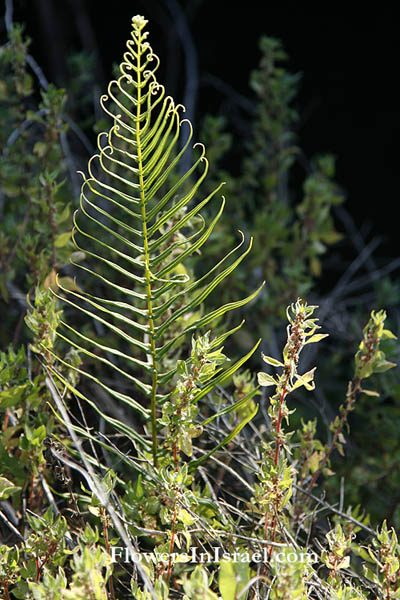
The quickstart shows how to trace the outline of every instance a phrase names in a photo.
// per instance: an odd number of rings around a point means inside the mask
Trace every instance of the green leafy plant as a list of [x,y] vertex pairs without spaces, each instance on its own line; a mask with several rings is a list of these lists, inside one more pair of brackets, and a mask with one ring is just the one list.
[[332,452],[336,447],[343,456],[343,450],[342,445],[345,441],[342,431],[348,424],[348,416],[350,412],[354,410],[357,396],[362,393],[373,397],[380,396],[377,392],[365,389],[361,387],[361,382],[369,377],[374,373],[379,373],[384,372],[396,366],[393,362],[386,360],[384,352],[380,348],[381,340],[397,338],[390,330],[384,328],[386,316],[386,312],[382,310],[377,312],[372,311],[370,319],[363,331],[363,337],[358,350],[355,356],[355,371],[353,380],[349,382],[347,391],[345,404],[340,406],[340,413],[330,425],[330,429],[333,433],[331,444],[326,449],[319,462],[319,466],[311,479],[309,487],[312,488],[326,463],[327,463]]
[[[4,174],[7,235],[19,248],[12,261],[15,271],[4,278],[2,288],[14,295],[17,282],[27,294],[26,333],[30,346],[0,352],[0,522],[4,542],[0,548],[0,587],[5,599],[22,598],[65,600],[74,598],[160,600],[237,600],[288,599],[388,600],[399,597],[399,544],[389,518],[376,528],[363,506],[344,504],[349,479],[342,480],[339,502],[333,476],[337,453],[343,457],[349,422],[363,399],[376,401],[376,392],[364,387],[365,379],[383,375],[387,388],[391,383],[386,372],[395,365],[388,357],[397,338],[385,325],[386,312],[373,310],[356,354],[354,371],[337,416],[329,419],[327,441],[316,419],[294,426],[299,400],[312,398],[326,374],[327,358],[313,354],[314,342],[325,342],[315,317],[317,307],[299,299],[286,309],[287,326],[281,359],[274,350],[260,354],[270,372],[255,373],[241,367],[256,352],[258,341],[241,359],[228,360],[229,339],[249,340],[239,325],[228,326],[230,312],[251,302],[259,290],[248,294],[248,286],[257,276],[257,258],[242,249],[244,237],[233,251],[221,251],[222,204],[211,217],[207,208],[220,189],[217,167],[209,169],[203,146],[194,145],[194,164],[182,173],[193,130],[155,77],[158,61],[147,41],[146,20],[137,15],[122,65],[101,101],[110,129],[98,137],[98,153],[90,159],[72,229],[66,224],[71,210],[60,179],[63,168],[53,169],[65,146],[65,97],[48,85],[32,137],[20,122],[1,168]],[[278,321],[284,311],[283,300],[309,288],[320,269],[319,256],[337,237],[329,211],[340,200],[333,182],[333,160],[321,157],[305,183],[303,200],[296,208],[282,201],[286,174],[297,152],[290,132],[296,116],[290,105],[298,80],[277,65],[285,56],[278,41],[263,40],[263,65],[252,81],[261,103],[256,115],[255,140],[246,165],[249,204],[240,217],[248,228],[247,210],[265,193],[267,209],[253,224],[259,248],[268,223],[269,249],[263,269],[272,278],[271,297],[254,306],[249,319],[254,331]],[[6,114],[15,118],[34,88],[27,70],[27,43],[17,27],[6,50]],[[26,145],[35,149],[26,166],[33,175],[26,222],[21,229],[9,198],[24,199],[18,162]],[[209,136],[214,145],[222,122],[209,119]],[[230,287],[247,291],[242,300],[224,298]],[[314,382],[315,368],[300,366],[306,360],[319,366],[319,380]],[[9,252],[0,240],[0,260],[9,261]],[[215,289],[224,297],[222,306],[210,300]],[[329,363],[328,388],[335,377],[335,366]],[[31,261],[25,241],[34,236]],[[237,180],[230,189],[242,199]],[[133,570],[124,560],[127,555],[134,564]],[[215,144],[210,155],[219,159]],[[230,210],[222,231],[227,231]],[[37,158],[44,159],[42,173]]]
[[[258,380],[261,386],[275,386],[275,392],[270,398],[270,404],[268,412],[270,419],[272,436],[274,440],[274,449],[271,444],[266,446],[264,459],[259,477],[260,481],[254,501],[261,504],[265,511],[265,537],[274,541],[279,514],[287,504],[292,494],[292,486],[291,469],[281,451],[287,452],[290,435],[285,433],[283,429],[283,422],[289,423],[289,410],[286,403],[286,398],[289,393],[303,386],[309,391],[314,389],[314,368],[302,375],[298,373],[297,368],[301,351],[306,344],[318,342],[328,334],[314,333],[319,327],[315,319],[311,318],[316,306],[308,306],[299,298],[296,303],[290,306],[287,311],[287,315],[289,323],[287,330],[287,341],[283,351],[282,362],[274,358],[263,355],[263,360],[268,364],[282,369],[282,374],[276,377],[263,372],[258,373]],[[271,545],[270,555],[273,553]]]
[[[191,141],[191,125],[183,148],[177,154],[173,152],[180,138],[182,125],[180,111],[155,78],[158,62],[147,40],[146,19],[134,17],[132,38],[128,43],[119,79],[110,83],[107,96],[102,96],[102,107],[114,121],[109,133],[99,134],[98,153],[89,163],[89,174],[82,187],[81,210],[74,219],[75,229],[73,236],[76,248],[108,268],[111,274],[107,277],[93,266],[76,265],[102,282],[104,297],[66,289],[59,280],[59,292],[66,292],[64,302],[96,321],[122,339],[130,351],[104,345],[94,337],[86,336],[62,318],[57,336],[73,345],[83,356],[96,357],[108,369],[116,370],[143,399],[140,403],[135,397],[111,388],[91,374],[80,369],[79,373],[95,380],[108,394],[129,405],[150,423],[152,434],[152,450],[154,466],[158,463],[158,441],[157,410],[167,401],[169,393],[163,391],[176,372],[177,365],[167,371],[163,371],[163,361],[175,348],[179,338],[203,328],[233,309],[244,305],[256,296],[260,288],[242,300],[231,302],[191,320],[171,339],[166,339],[169,330],[178,319],[184,323],[186,316],[199,309],[206,298],[234,269],[249,252],[251,245],[229,265],[230,251],[219,263],[198,279],[191,279],[181,265],[204,244],[212,232],[222,212],[224,203],[208,226],[200,217],[196,232],[187,238],[184,233],[189,223],[219,190],[221,185],[201,201],[197,200],[201,184],[207,173],[208,165],[203,146],[198,146],[199,155],[192,167],[170,188],[167,181]],[[224,381],[240,364],[240,360],[234,368],[216,369],[211,386]],[[101,236],[94,237],[84,229],[87,221],[95,223]],[[230,332],[215,338],[209,347],[216,351]],[[79,245],[89,239],[95,244],[96,252]],[[94,348],[108,353],[113,360],[93,353]],[[113,425],[127,432],[127,426],[113,421]],[[105,178],[95,173],[95,161]],[[115,283],[114,274],[123,279],[123,283]],[[115,300],[109,296],[115,290]],[[113,108],[106,104],[110,98]],[[166,223],[174,224],[164,230]],[[197,397],[205,394],[199,389]]]

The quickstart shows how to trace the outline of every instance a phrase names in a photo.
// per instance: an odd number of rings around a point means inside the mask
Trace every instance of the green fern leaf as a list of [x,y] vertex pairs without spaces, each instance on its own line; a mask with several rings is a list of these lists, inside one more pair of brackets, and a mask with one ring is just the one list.
[[[126,404],[151,423],[153,462],[157,464],[157,407],[165,401],[169,392],[166,384],[174,375],[176,367],[165,369],[166,358],[173,359],[178,340],[213,322],[229,311],[244,305],[256,296],[260,288],[246,298],[226,304],[208,313],[200,312],[204,300],[236,267],[250,251],[251,243],[242,251],[243,240],[205,275],[196,280],[184,265],[184,261],[200,249],[212,233],[224,207],[224,200],[208,226],[199,213],[220,190],[222,184],[205,198],[198,200],[199,190],[209,168],[202,144],[194,144],[195,158],[192,167],[185,174],[179,174],[178,168],[181,158],[192,141],[192,125],[182,118],[183,107],[174,103],[154,76],[160,63],[147,41],[146,20],[138,15],[132,21],[133,29],[120,69],[121,76],[109,84],[107,94],[101,97],[101,105],[112,121],[111,130],[98,136],[98,153],[90,159],[82,188],[79,211],[75,214],[73,240],[77,250],[82,251],[91,263],[73,263],[84,276],[92,278],[101,293],[96,296],[82,291],[83,285],[67,291],[58,280],[59,291],[54,293],[65,301],[67,310],[79,311],[82,326],[73,326],[63,318],[58,334],[60,338],[81,352],[85,362],[100,364],[99,375],[91,373],[88,367],[76,368],[82,378],[88,378],[115,399]],[[225,371],[221,369],[199,394],[199,398],[230,376],[256,348]],[[130,434],[128,426],[108,417],[91,400],[91,405],[118,430]],[[103,334],[94,336],[85,325],[88,321]],[[106,377],[113,372],[119,384],[110,386]],[[232,253],[240,250],[238,257],[232,260]],[[220,336],[218,344],[222,342],[228,334]],[[180,146],[185,131],[187,140]],[[75,390],[62,378],[69,390]],[[135,442],[142,439],[135,433]]]

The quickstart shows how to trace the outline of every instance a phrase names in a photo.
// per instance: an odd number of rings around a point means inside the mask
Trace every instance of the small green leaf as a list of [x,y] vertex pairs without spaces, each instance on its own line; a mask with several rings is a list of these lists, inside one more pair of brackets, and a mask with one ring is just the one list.
[[56,219],[57,225],[59,225],[64,221],[68,219],[70,215],[70,203],[68,203],[65,207],[61,214],[58,215]]
[[336,448],[341,456],[343,457],[345,456],[342,444],[338,442],[336,442]]
[[319,468],[320,456],[319,452],[314,452],[309,459],[309,466],[311,473],[315,473],[318,469]]
[[7,479],[3,477],[0,477],[0,500],[5,500],[11,495],[15,493],[22,488],[16,486],[11,482]]
[[350,563],[350,556],[347,556],[343,558],[336,566],[337,569],[344,569],[349,567]]
[[329,336],[329,334],[315,334],[305,341],[304,345],[308,345],[307,344],[319,342],[321,340]]
[[392,332],[390,330],[384,329],[382,333],[382,338],[385,339],[397,339],[397,336]]
[[395,557],[394,556],[390,565],[389,574],[391,576],[395,575],[399,569],[399,560]]
[[23,394],[26,389],[28,384],[24,384],[20,385],[14,386],[0,392],[0,407],[7,408],[15,406],[20,400]]
[[371,558],[368,552],[361,546],[359,546],[355,551],[364,560],[370,563],[372,563],[374,562]]
[[81,288],[77,285],[76,280],[71,277],[67,276],[63,277],[58,278],[58,282],[61,287],[65,290],[70,291],[75,291],[82,292]]
[[100,517],[101,513],[100,508],[96,506],[94,506],[88,505],[88,508],[89,512],[98,517]]
[[283,363],[269,356],[266,356],[263,352],[262,354],[262,359],[268,364],[278,367],[282,367],[284,366]]
[[297,375],[294,376],[298,379],[297,380],[292,387],[291,390],[292,391],[304,385],[305,388],[309,391],[314,390],[315,386],[313,379],[316,368],[315,366],[314,368],[302,375],[295,374]]
[[250,577],[250,572],[249,563],[241,560],[236,563],[234,563],[234,567],[236,575],[237,585],[237,596],[239,596],[242,589],[246,586],[249,581]]
[[71,238],[72,232],[73,231],[69,231],[61,234],[57,236],[54,242],[54,246],[57,248],[61,248],[65,246]]
[[143,497],[144,493],[144,490],[142,482],[142,474],[139,474],[139,475],[133,486],[133,492],[135,496],[136,499],[139,500]]
[[360,392],[368,396],[375,397],[379,397],[379,393],[375,391],[372,390],[360,389]]
[[188,435],[184,435],[179,438],[179,442],[178,445],[180,450],[185,453],[186,456],[191,457],[193,452],[192,444],[192,440],[190,436]]
[[259,372],[257,375],[258,381],[259,384],[264,387],[269,386],[277,385],[277,381],[275,380],[273,376],[263,372]]
[[397,366],[396,363],[384,360],[380,360],[377,364],[374,365],[373,370],[375,373],[379,373],[384,372],[388,370]]
[[237,586],[236,577],[233,563],[232,561],[222,560],[220,564],[219,575],[219,587],[221,595],[223,600],[235,600],[236,596]]
[[41,443],[46,436],[46,429],[45,425],[42,424],[32,432],[32,436],[31,441],[32,445],[37,446],[41,445]]
[[183,508],[178,511],[177,515],[177,519],[183,523],[185,525],[189,526],[193,524],[195,520],[193,516],[185,509],[184,510]]

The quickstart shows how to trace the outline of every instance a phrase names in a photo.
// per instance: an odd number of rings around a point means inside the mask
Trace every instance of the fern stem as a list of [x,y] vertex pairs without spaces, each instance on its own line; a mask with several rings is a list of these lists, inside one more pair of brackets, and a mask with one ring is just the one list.
[[137,100],[136,123],[136,138],[138,159],[139,181],[140,189],[141,211],[144,245],[145,273],[146,282],[147,304],[149,320],[150,334],[151,356],[153,371],[151,397],[152,446],[153,459],[153,463],[156,468],[157,464],[157,437],[156,398],[158,374],[155,359],[155,344],[154,337],[155,333],[151,292],[151,282],[147,227],[146,202],[144,188],[142,151],[140,136],[141,96],[141,66],[142,38],[141,29],[138,32],[137,83]]

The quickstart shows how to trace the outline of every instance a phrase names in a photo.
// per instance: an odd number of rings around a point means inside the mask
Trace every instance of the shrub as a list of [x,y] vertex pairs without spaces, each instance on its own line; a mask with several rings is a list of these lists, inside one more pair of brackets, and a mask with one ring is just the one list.
[[[374,398],[377,394],[364,381],[395,366],[385,355],[396,336],[385,326],[386,312],[373,310],[354,357],[354,375],[342,390],[344,401],[329,425],[329,441],[318,440],[316,421],[307,421],[290,431],[294,400],[315,389],[315,367],[302,367],[308,344],[323,344],[327,333],[319,333],[317,307],[299,298],[286,309],[287,327],[281,357],[261,354],[269,372],[254,373],[241,367],[255,354],[260,342],[249,344],[243,357],[229,360],[222,345],[242,331],[243,322],[228,327],[227,314],[253,301],[256,307],[263,284],[236,300],[207,302],[226,280],[235,282],[251,251],[251,239],[243,251],[244,237],[223,255],[204,250],[222,214],[224,199],[214,215],[199,213],[220,191],[220,185],[202,196],[208,164],[203,145],[196,144],[193,166],[183,173],[177,168],[191,142],[192,128],[156,79],[158,60],[147,40],[146,19],[136,15],[118,78],[111,82],[100,102],[111,121],[108,131],[98,135],[98,153],[90,159],[72,229],[58,230],[69,218],[69,204],[62,201],[60,177],[66,166],[60,161],[65,122],[63,93],[48,86],[39,115],[35,141],[26,133],[26,121],[16,123],[33,84],[26,73],[27,45],[20,28],[13,28],[2,60],[8,67],[5,114],[13,116],[19,142],[3,161],[6,227],[2,255],[3,264],[17,266],[2,280],[3,297],[20,285],[28,287],[26,324],[32,336],[27,350],[10,348],[0,355],[0,409],[4,418],[0,438],[1,465],[0,490],[2,533],[0,580],[4,598],[66,599],[71,598],[115,599],[129,594],[138,599],[339,598],[400,598],[399,547],[394,528],[386,523],[372,524],[362,505],[344,507],[344,498],[329,490],[334,452],[344,453],[349,416],[362,396]],[[269,208],[263,216],[278,228],[284,223],[289,233],[278,264],[290,265],[299,243],[305,252],[297,258],[311,269],[306,288],[319,271],[320,241],[333,242],[336,235],[328,212],[339,201],[330,181],[333,171],[331,159],[323,158],[305,186],[305,196],[292,229],[293,210],[278,203],[277,184],[291,153],[269,155],[262,185],[269,195]],[[259,185],[265,144],[283,133],[269,115],[278,111],[278,124],[288,125],[293,117],[288,107],[296,80],[277,71],[274,87],[259,74],[252,79],[257,92],[266,98],[256,118],[260,135],[244,170],[255,189]],[[264,63],[283,57],[279,43],[263,40]],[[282,312],[278,266],[272,269],[277,313]],[[10,198],[27,202],[23,224]],[[33,140],[33,156],[21,170],[21,155]],[[310,217],[319,221],[313,235],[300,229]],[[195,259],[201,248],[205,255],[202,274]],[[24,181],[25,171],[32,176],[28,195]],[[291,280],[288,267],[281,281]],[[271,88],[286,93],[270,96]],[[267,399],[265,387],[274,389]]]

